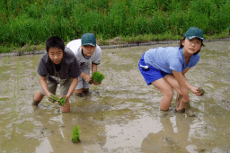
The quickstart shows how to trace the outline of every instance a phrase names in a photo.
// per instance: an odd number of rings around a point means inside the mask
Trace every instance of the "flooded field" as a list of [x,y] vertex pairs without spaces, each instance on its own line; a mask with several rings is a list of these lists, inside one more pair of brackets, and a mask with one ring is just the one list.
[[[36,71],[39,60],[42,55],[34,55],[7,57],[0,57],[0,153],[52,153],[60,153],[64,152],[69,153],[148,153],[152,152],[167,153],[175,152],[180,153],[230,153],[230,55],[228,51],[230,43],[226,41],[220,41],[205,43],[206,46],[201,50],[201,58],[198,64],[187,73],[186,76],[189,82],[196,87],[202,87],[206,92],[203,97],[198,97],[190,92],[190,97],[191,105],[197,117],[190,118],[185,115],[172,112],[160,112],[159,107],[162,96],[154,86],[147,86],[138,68],[138,61],[142,54],[149,49],[158,47],[160,45],[103,50],[102,62],[99,66],[99,71],[105,74],[105,78],[100,86],[91,86],[89,95],[83,97],[71,96],[70,100],[71,104],[71,113],[61,113],[59,105],[49,102],[47,98],[43,99],[38,108],[31,107],[33,96],[39,87],[39,77]],[[73,128],[79,124],[81,142],[77,144],[71,142]],[[178,46],[178,44],[165,44],[160,46],[164,47],[171,46]],[[171,108],[175,108],[175,104],[176,90],[175,93]]]

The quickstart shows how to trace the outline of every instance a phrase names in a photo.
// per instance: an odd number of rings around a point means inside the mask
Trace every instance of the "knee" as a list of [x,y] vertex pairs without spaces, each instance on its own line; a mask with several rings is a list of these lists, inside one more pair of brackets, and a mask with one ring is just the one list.
[[84,92],[83,91],[83,87],[82,89],[77,89],[73,91],[76,93],[76,94]]
[[44,95],[38,90],[35,94],[33,100],[37,101],[41,101],[43,99]]
[[165,91],[164,90],[163,96],[169,97],[173,97],[174,94],[173,89],[169,89]]

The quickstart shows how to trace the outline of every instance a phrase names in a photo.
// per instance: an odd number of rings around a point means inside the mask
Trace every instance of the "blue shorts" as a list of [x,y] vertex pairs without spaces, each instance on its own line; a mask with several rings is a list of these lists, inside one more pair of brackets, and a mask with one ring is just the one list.
[[144,53],[139,61],[139,65],[138,63],[139,69],[145,80],[147,84],[148,85],[149,85],[153,82],[161,78],[162,78],[168,74],[168,73],[158,70],[151,66],[149,66],[145,63],[144,58],[144,54],[146,53]]

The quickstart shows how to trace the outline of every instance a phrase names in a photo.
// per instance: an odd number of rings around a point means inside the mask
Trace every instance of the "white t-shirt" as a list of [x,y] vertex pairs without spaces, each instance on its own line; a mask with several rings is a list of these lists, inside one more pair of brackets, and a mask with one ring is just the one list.
[[102,52],[100,47],[97,45],[96,44],[96,48],[92,56],[90,57],[85,56],[83,53],[83,51],[81,47],[81,39],[76,39],[71,41],[65,46],[67,47],[74,53],[80,66],[86,66],[86,65],[90,67],[91,63],[96,64],[94,65],[99,65],[101,62],[101,56]]

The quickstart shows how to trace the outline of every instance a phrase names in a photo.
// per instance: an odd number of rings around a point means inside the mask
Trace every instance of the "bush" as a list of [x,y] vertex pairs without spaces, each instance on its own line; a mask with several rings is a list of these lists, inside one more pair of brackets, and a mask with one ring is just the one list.
[[27,44],[38,44],[45,41],[51,36],[56,35],[60,37],[65,41],[80,38],[84,33],[91,32],[100,36],[104,39],[109,39],[118,36],[131,36],[133,37],[146,34],[155,35],[169,33],[173,35],[183,35],[189,27],[200,27],[206,35],[219,34],[224,31],[230,24],[230,0],[204,0],[206,1],[195,0],[191,1],[187,0],[182,1],[178,0],[115,0],[44,0],[2,0],[0,3],[0,44],[8,46],[12,44],[20,46]]

